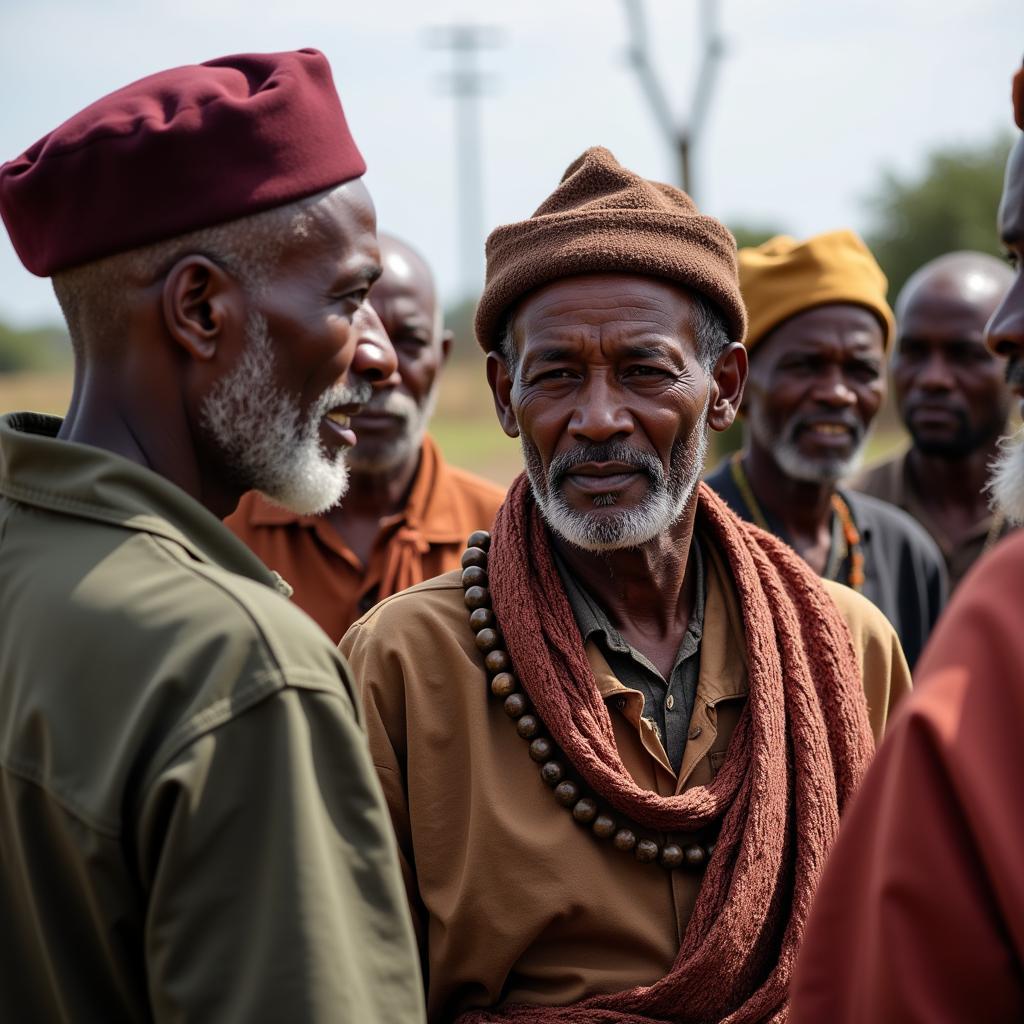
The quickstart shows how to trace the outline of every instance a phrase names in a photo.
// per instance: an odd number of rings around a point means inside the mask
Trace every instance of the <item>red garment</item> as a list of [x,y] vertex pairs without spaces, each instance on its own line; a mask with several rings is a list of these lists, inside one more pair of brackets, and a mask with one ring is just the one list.
[[254,491],[244,496],[235,512],[225,520],[226,525],[294,588],[293,601],[315,619],[333,641],[338,642],[350,625],[378,601],[410,586],[459,567],[466,540],[475,529],[489,529],[505,492],[497,485],[445,463],[435,442],[427,435],[422,446],[420,465],[404,511],[383,520],[368,563],[364,565],[325,517],[297,515],[272,504]]
[[793,986],[791,1009],[792,1024],[864,1024],[889,1021],[940,1024],[1024,1021],[1024,629],[1024,536],[1017,534],[1001,543],[969,573],[938,625],[917,669],[917,688],[897,714],[843,826],[813,908]]

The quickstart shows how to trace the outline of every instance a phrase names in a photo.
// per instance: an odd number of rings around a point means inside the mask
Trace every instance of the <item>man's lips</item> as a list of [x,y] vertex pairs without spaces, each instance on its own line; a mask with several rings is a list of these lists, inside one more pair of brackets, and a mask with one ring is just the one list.
[[832,420],[817,420],[803,422],[798,429],[798,435],[810,438],[816,444],[827,447],[848,447],[854,440],[857,434],[856,428],[848,422]]
[[585,463],[576,466],[564,476],[564,480],[571,483],[576,488],[589,494],[606,493],[621,490],[634,481],[636,477],[646,475],[641,468],[630,463],[610,462],[608,463]]
[[393,414],[372,409],[365,408],[352,417],[357,431],[361,430],[376,431],[387,429],[393,429],[404,422],[404,418]]
[[953,423],[959,423],[960,417],[957,412],[945,406],[933,405],[918,405],[907,410],[907,420],[924,427],[931,424],[944,426]]
[[351,421],[356,407],[347,407],[328,411],[321,420],[322,429],[327,431],[329,436],[334,438],[340,443],[350,447],[355,446],[357,438],[355,433],[351,428]]

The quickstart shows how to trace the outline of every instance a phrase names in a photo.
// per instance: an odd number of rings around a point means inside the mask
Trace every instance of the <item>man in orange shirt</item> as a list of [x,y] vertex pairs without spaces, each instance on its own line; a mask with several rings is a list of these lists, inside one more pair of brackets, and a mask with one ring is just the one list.
[[369,297],[394,345],[399,363],[389,386],[379,387],[370,403],[351,421],[359,442],[349,455],[351,486],[344,503],[319,516],[297,515],[273,504],[256,492],[245,495],[226,523],[271,568],[279,572],[294,589],[293,599],[337,642],[354,621],[384,597],[458,567],[466,536],[476,529],[489,528],[505,493],[499,486],[446,464],[426,428],[436,404],[442,368],[449,355],[453,335],[444,328],[431,271],[420,255],[396,238],[380,235],[383,272]]

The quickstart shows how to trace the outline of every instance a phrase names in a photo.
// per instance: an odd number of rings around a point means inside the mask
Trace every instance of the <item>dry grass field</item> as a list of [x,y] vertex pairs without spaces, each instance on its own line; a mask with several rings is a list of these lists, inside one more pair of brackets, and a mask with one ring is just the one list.
[[[483,358],[467,357],[447,369],[431,431],[452,463],[502,484],[508,484],[521,468],[521,456],[518,442],[507,438],[498,425],[484,375]],[[71,389],[71,372],[61,373],[0,375],[0,413],[21,409],[60,414],[66,410]],[[894,427],[891,415],[883,418],[868,444],[867,461],[877,461],[903,442],[902,433]],[[709,461],[716,463],[719,454],[713,453]]]

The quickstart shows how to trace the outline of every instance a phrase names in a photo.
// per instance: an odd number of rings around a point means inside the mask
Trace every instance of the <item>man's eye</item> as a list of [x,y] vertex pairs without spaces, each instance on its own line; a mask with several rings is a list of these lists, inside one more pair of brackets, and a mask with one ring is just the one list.
[[538,374],[534,379],[538,381],[555,381],[568,379],[572,377],[572,372],[565,368],[557,368]]
[[369,289],[364,287],[359,289],[335,295],[332,300],[336,302],[350,304],[353,306],[360,306],[368,299]]
[[653,377],[664,376],[666,371],[661,368],[643,364],[630,367],[626,370],[626,376],[649,376]]

